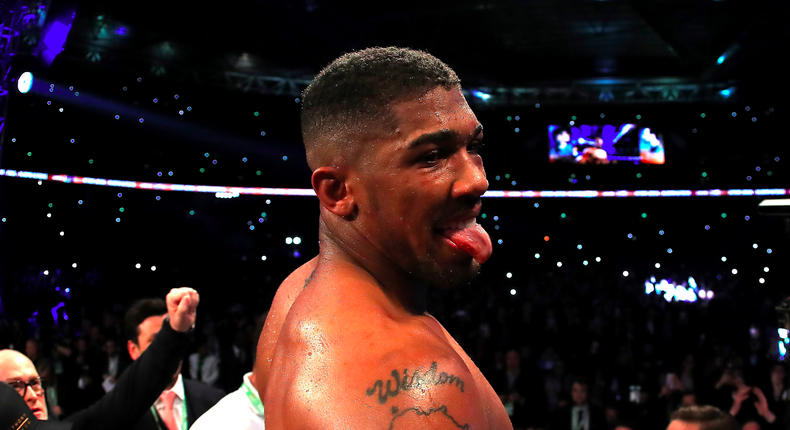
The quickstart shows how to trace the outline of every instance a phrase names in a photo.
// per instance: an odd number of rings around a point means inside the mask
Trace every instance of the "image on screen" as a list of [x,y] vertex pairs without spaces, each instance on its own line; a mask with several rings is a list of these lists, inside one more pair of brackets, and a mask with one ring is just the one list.
[[648,127],[634,124],[623,124],[619,125],[580,125],[567,127],[556,125],[549,125],[548,130],[550,149],[550,162],[581,164],[611,164],[624,163],[665,164],[664,144],[662,138]]

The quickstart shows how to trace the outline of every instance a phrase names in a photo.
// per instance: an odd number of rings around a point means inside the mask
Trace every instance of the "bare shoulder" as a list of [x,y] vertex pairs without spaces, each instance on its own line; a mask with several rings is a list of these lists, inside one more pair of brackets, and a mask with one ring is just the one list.
[[367,382],[364,394],[368,402],[385,408],[380,413],[376,428],[399,429],[423,428],[428,429],[478,429],[489,428],[486,421],[481,399],[473,376],[464,365],[453,357],[447,355],[441,348],[435,351],[423,350],[416,354],[404,352],[392,356],[379,366],[366,374]]
[[323,303],[311,303],[310,295],[300,296],[286,319],[271,369],[271,378],[266,395],[267,403],[266,427],[281,429],[335,428],[372,429],[486,429],[495,427],[489,425],[475,378],[464,362],[442,336],[421,321],[396,321],[371,309],[350,309]]
[[278,288],[269,311],[258,341],[254,371],[256,383],[256,387],[260,393],[265,393],[269,377],[269,369],[273,354],[285,319],[291,307],[299,294],[304,288],[316,266],[317,258],[314,258],[298,268],[287,277]]

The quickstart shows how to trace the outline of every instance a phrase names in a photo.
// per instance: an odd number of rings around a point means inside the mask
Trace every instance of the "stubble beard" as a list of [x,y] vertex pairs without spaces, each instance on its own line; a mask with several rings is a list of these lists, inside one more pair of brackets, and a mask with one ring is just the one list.
[[433,259],[428,254],[427,258],[417,261],[415,267],[410,272],[414,277],[426,282],[433,287],[443,290],[450,290],[462,287],[470,284],[479,274],[482,266],[476,261],[470,257],[471,261],[467,263],[460,263],[448,265],[443,265],[439,262]]

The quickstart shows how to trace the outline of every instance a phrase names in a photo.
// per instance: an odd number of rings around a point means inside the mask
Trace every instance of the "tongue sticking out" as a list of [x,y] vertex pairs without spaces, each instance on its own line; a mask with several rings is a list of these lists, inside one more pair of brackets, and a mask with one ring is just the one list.
[[485,262],[492,254],[492,244],[489,235],[479,224],[475,224],[474,226],[459,230],[444,230],[443,235],[459,248],[470,254],[473,258],[481,264]]

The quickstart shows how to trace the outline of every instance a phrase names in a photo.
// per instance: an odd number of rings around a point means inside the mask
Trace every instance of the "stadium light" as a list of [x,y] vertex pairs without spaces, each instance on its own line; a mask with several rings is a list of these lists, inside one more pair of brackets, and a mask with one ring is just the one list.
[[475,90],[475,91],[472,92],[473,95],[478,98],[483,100],[484,101],[488,101],[491,97],[491,95],[480,91]]
[[19,77],[17,86],[20,93],[27,93],[31,89],[33,82],[33,77],[32,73],[28,72],[23,72]]

